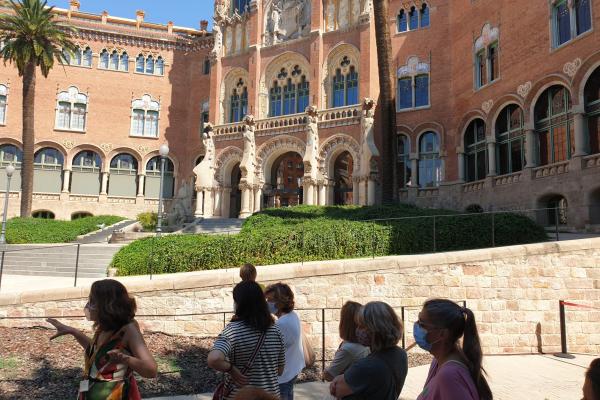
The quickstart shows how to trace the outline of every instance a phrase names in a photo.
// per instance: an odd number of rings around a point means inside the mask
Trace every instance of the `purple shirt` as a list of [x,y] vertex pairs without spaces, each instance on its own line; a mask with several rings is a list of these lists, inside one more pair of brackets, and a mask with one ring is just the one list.
[[416,400],[479,400],[478,392],[467,368],[464,364],[454,360],[449,360],[440,367],[436,359],[434,359],[431,365],[427,379],[423,390]]

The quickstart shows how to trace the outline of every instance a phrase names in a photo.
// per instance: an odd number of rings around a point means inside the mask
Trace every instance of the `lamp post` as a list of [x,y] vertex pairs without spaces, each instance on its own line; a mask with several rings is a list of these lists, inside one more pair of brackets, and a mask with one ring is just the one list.
[[164,173],[166,158],[169,152],[169,148],[167,144],[162,144],[159,149],[159,153],[161,158],[160,171],[159,197],[158,213],[157,218],[157,226],[156,230],[157,236],[160,236],[162,231],[162,214],[163,192],[163,187]]
[[5,195],[4,208],[2,224],[2,227],[0,235],[0,244],[6,244],[6,239],[5,235],[6,231],[6,225],[8,209],[8,202],[10,191],[10,184],[12,176],[15,170],[15,167],[11,165],[6,166],[7,185]]

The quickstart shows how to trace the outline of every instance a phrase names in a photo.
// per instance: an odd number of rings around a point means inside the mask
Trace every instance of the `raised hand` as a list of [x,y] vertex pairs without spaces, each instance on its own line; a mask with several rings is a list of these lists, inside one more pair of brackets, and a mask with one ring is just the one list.
[[57,331],[50,339],[51,340],[52,340],[61,336],[67,335],[73,333],[73,328],[64,324],[53,318],[49,318],[45,320],[55,327]]

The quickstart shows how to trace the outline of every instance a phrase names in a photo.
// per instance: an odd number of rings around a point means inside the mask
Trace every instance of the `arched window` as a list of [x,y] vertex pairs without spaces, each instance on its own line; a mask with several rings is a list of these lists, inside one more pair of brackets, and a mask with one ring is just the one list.
[[417,57],[410,57],[406,65],[399,68],[397,74],[398,78],[397,95],[397,107],[398,111],[403,110],[422,107],[426,107],[430,105],[429,87],[430,83],[429,74],[429,64],[424,62],[420,62]]
[[496,122],[495,130],[497,145],[497,170],[500,175],[508,174],[521,171],[525,164],[525,138],[523,126],[523,114],[521,109],[518,105],[512,104],[502,110]]
[[350,66],[350,71],[346,77],[346,101],[347,105],[353,105],[359,103],[358,96],[358,74],[356,71],[354,66]]
[[[148,161],[146,165],[146,173],[145,196],[148,198],[159,198],[160,188],[161,160],[161,156],[156,156]],[[165,163],[163,186],[163,198],[172,198],[174,193],[174,163],[168,158],[166,158]]]
[[42,219],[49,219],[53,220],[55,219],[55,215],[53,212],[45,210],[40,210],[32,212],[32,216],[33,218]]
[[464,143],[465,149],[465,161],[466,181],[469,182],[480,180],[485,178],[487,174],[487,149],[485,129],[485,123],[480,119],[474,119],[469,125],[465,133]]
[[145,67],[145,60],[144,56],[140,54],[136,58],[136,72],[139,73],[144,73]]
[[412,175],[410,157],[410,149],[409,138],[405,135],[398,135],[397,142],[398,150],[398,161],[398,169],[397,167],[398,175],[398,188],[404,188],[408,187],[411,183],[411,179]]
[[105,49],[103,49],[100,54],[99,57],[99,68],[106,69],[110,68],[109,67],[109,54],[107,50]]
[[159,117],[160,105],[158,101],[154,100],[149,95],[145,95],[140,99],[132,100],[131,136],[154,137],[158,137],[159,127]]
[[115,49],[111,54],[110,59],[110,69],[113,70],[118,70],[119,68],[119,60],[120,58],[118,53]]
[[4,125],[6,122],[6,114],[7,102],[8,88],[4,85],[0,85],[0,125]]
[[590,154],[600,153],[600,66],[592,74],[587,81],[584,94],[585,100],[585,108],[587,119],[590,144]]
[[234,90],[230,98],[230,122],[233,123],[241,121],[240,111],[241,109],[241,103],[240,96],[235,89]]
[[409,17],[409,29],[411,30],[415,30],[419,28],[419,11],[413,5],[410,10],[408,15]]
[[270,106],[269,111],[269,116],[274,117],[274,116],[287,115],[299,113],[303,113],[308,105],[309,91],[309,83],[299,65],[296,65],[288,71],[283,67],[280,71],[270,90],[269,102]]
[[129,68],[129,57],[127,53],[125,52],[123,52],[120,57],[119,68],[120,71],[124,71],[127,72]]
[[344,98],[344,78],[341,73],[341,69],[337,69],[336,74],[333,78],[333,107],[340,107],[345,105]]
[[164,62],[163,58],[159,56],[156,61],[156,74],[160,75],[164,75]]
[[90,195],[94,196],[100,194],[102,160],[99,155],[93,151],[88,150],[79,152],[74,158],[72,164],[71,187],[71,193],[82,195]]
[[92,61],[93,55],[92,51],[90,47],[86,47],[86,48],[83,52],[83,66],[90,67],[92,66]]
[[79,131],[85,131],[86,125],[87,104],[88,98],[86,94],[80,93],[76,87],[71,87],[66,91],[58,93],[58,99],[56,113],[56,120],[55,125],[56,129]]
[[82,65],[82,52],[81,50],[78,46],[75,50],[72,59],[70,54],[67,54],[68,59],[68,63],[71,65],[75,65],[80,66]]
[[553,5],[552,16],[552,32],[553,36],[552,41],[554,47],[558,47],[586,32],[591,30],[591,5],[589,0],[555,0]]
[[145,73],[148,74],[154,74],[155,68],[155,64],[154,59],[151,55],[146,58],[146,64]]
[[429,14],[430,10],[427,4],[423,2],[420,12],[420,26],[421,28],[428,27],[430,23],[430,19]]
[[354,65],[351,65],[351,62],[347,56],[344,56],[340,63],[340,68],[336,69],[335,74],[332,78],[332,108],[358,104],[358,73]]
[[298,84],[298,101],[297,108],[298,112],[304,112],[309,104],[309,84],[304,76],[303,76]]
[[93,215],[92,213],[83,211],[81,212],[76,212],[71,214],[71,220],[75,220],[85,218],[92,217]]
[[233,0],[232,3],[232,11],[231,9],[232,14],[235,13],[242,14],[247,11],[248,11],[249,7],[249,4],[250,0]]
[[270,102],[269,115],[270,117],[281,116],[282,114],[282,106],[281,102],[282,98],[281,92],[281,88],[276,80],[270,90]]
[[398,32],[406,32],[408,29],[408,24],[407,17],[406,13],[404,9],[401,9],[397,17],[397,28]]
[[493,27],[487,22],[483,27],[480,35],[475,41],[474,49],[475,65],[474,77],[475,81],[474,85],[476,89],[480,88],[491,82],[493,82],[499,78],[499,54],[498,49],[499,31],[498,27]]
[[440,148],[438,135],[433,132],[426,132],[420,137],[419,144],[418,177],[418,182],[420,187],[437,187],[442,180],[441,161],[439,157]]
[[60,193],[62,189],[62,172],[64,160],[62,153],[53,148],[44,148],[35,153],[34,158],[34,180],[33,191],[36,193]]
[[20,149],[13,145],[9,144],[0,145],[0,187],[6,188],[7,182],[7,177],[4,170],[9,164],[16,168],[11,179],[11,191],[19,191],[21,186],[21,174],[22,152]]
[[564,86],[556,85],[545,90],[536,103],[534,111],[535,119],[535,129],[537,134],[540,165],[544,165],[569,160],[574,151],[574,138],[570,95],[568,90]]
[[110,178],[108,188],[108,196],[136,197],[137,192],[137,185],[138,163],[136,159],[132,155],[125,153],[121,153],[113,158],[110,163]]

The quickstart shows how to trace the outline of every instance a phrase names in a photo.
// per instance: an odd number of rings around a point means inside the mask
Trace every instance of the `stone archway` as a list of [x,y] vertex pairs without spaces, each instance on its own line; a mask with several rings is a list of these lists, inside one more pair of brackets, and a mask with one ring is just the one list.
[[[327,191],[327,202],[319,204],[337,204],[339,199],[336,199],[336,185],[341,187],[341,182],[336,183],[336,163],[342,154],[347,153],[352,161],[352,168],[348,173],[352,179],[359,175],[360,167],[360,147],[357,141],[348,135],[342,134],[337,134],[327,139],[322,145],[319,152],[320,168],[323,177],[326,184],[323,190]],[[360,188],[353,182],[351,186],[353,190],[351,197],[354,204],[358,204],[359,196],[358,189]]]
[[334,172],[333,176],[334,188],[334,205],[349,205],[354,204],[353,193],[353,181],[354,161],[351,155],[348,151],[344,151],[335,158],[334,165]]
[[304,173],[304,166],[302,156],[296,152],[290,151],[281,155],[274,160],[271,167],[270,181],[265,183],[270,184],[271,191],[265,193],[267,204],[277,207],[282,207],[298,205],[303,203],[303,190],[302,186]]

